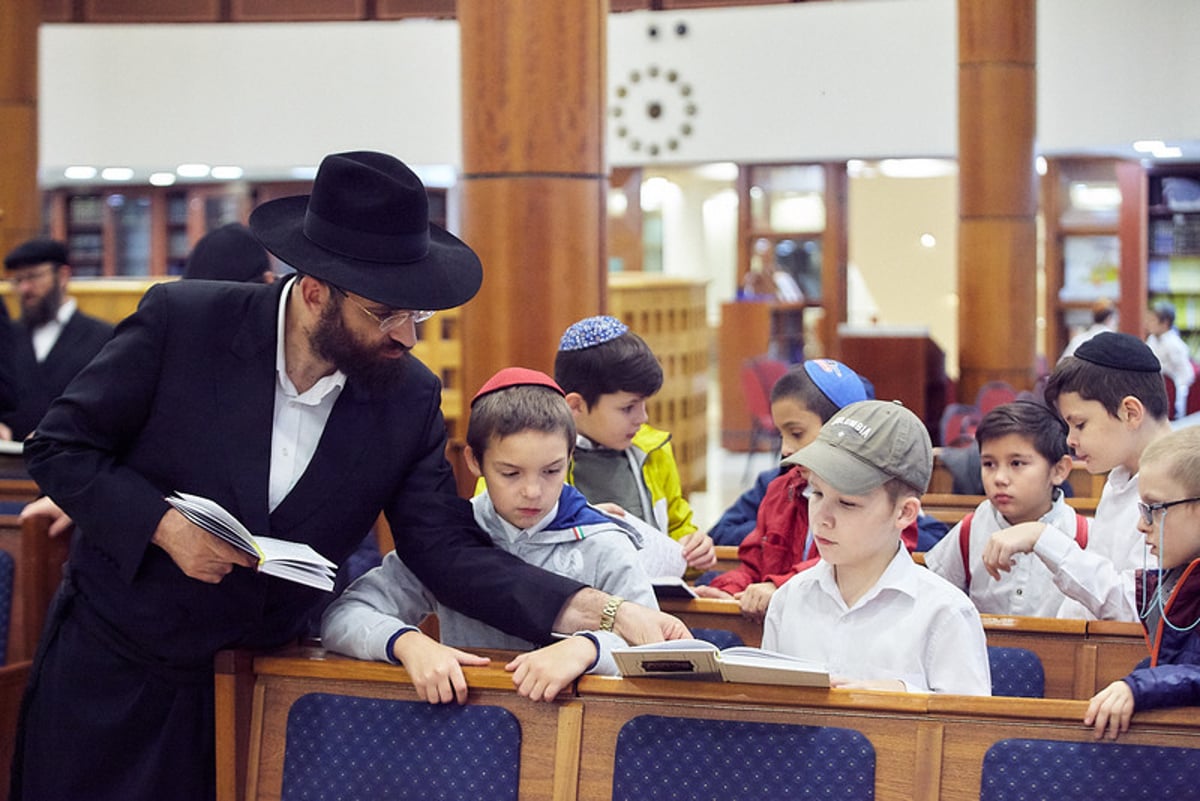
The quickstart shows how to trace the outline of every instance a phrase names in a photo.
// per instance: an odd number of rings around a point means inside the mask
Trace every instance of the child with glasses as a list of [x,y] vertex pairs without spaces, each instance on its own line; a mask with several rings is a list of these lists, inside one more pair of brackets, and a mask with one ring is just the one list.
[[1094,728],[1097,739],[1107,735],[1111,740],[1127,730],[1135,710],[1200,704],[1200,510],[1200,427],[1186,428],[1152,442],[1142,455],[1139,477],[1138,529],[1152,553],[1158,557],[1160,568],[1139,571],[1135,584],[1139,612],[1150,648],[1150,656],[1123,679],[1113,683],[1092,698],[1083,722]]
[[1080,547],[1074,530],[1068,532],[1041,520],[1026,522],[995,532],[984,548],[982,558],[988,574],[995,580],[1014,568],[1017,554],[1034,553],[1051,572],[1055,586],[1067,596],[1081,603],[1093,617],[1105,620],[1138,620],[1134,598],[1134,572],[1152,560],[1137,529],[1138,470],[1142,453],[1151,442],[1171,432],[1167,397],[1159,363],[1145,342],[1125,333],[1103,332],[1089,340],[1056,366],[1046,385],[1045,400],[1068,423],[1067,444],[1091,474],[1109,473],[1089,532],[1086,549]]
[[[420,697],[432,703],[465,702],[467,688],[461,665],[486,665],[489,660],[459,648],[492,648],[525,651],[508,664],[519,693],[534,700],[552,700],[565,686],[585,672],[614,675],[618,672],[609,651],[627,645],[612,629],[617,607],[626,599],[657,610],[651,583],[638,558],[642,538],[635,528],[596,509],[574,488],[564,484],[576,436],[574,418],[561,389],[548,375],[524,368],[506,368],[490,378],[472,400],[464,457],[473,474],[486,479],[486,490],[471,499],[475,521],[495,545],[538,567],[584,582],[614,596],[601,619],[601,631],[584,632],[531,652],[534,645],[440,604],[392,551],[381,564],[354,582],[324,613],[320,634],[326,648],[359,658],[404,664]],[[424,634],[415,625],[431,612],[437,615],[441,642]]]

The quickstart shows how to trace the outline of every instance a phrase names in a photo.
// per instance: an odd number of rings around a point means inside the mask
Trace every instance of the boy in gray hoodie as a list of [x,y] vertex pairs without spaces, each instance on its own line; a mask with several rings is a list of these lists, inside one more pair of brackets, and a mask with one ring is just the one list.
[[[626,645],[611,629],[616,605],[624,599],[657,609],[653,588],[637,556],[642,537],[633,527],[592,507],[578,491],[564,483],[576,437],[573,417],[562,390],[548,375],[523,368],[506,368],[488,380],[472,400],[465,458],[474,475],[485,477],[487,490],[471,499],[476,521],[497,546],[539,567],[585,582],[616,597],[604,616],[609,630],[583,632],[534,651],[537,644],[521,640],[440,604],[391,551],[380,565],[356,580],[325,612],[321,623],[324,647],[355,657],[404,664],[420,696],[431,703],[465,701],[467,686],[461,666],[487,664],[489,659],[462,651],[460,647],[491,648],[526,651],[507,664],[520,694],[535,700],[550,700],[582,673],[617,674],[610,649]],[[441,642],[425,635],[415,625],[431,612],[437,615]]]

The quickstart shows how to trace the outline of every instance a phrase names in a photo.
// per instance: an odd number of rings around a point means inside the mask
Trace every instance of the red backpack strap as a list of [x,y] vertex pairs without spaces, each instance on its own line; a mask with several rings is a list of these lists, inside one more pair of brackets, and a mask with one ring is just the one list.
[[973,511],[965,515],[960,524],[959,537],[959,542],[965,576],[967,593],[969,592],[971,577],[971,571],[969,563],[969,551],[970,529],[973,518]]
[[1076,529],[1075,540],[1081,549],[1086,549],[1088,544],[1088,531],[1089,527],[1087,518],[1077,513],[1076,514]]

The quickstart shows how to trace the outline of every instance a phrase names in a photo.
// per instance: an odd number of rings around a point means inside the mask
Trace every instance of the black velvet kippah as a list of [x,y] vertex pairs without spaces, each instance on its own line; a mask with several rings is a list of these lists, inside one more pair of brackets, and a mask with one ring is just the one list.
[[1091,338],[1079,346],[1073,354],[1078,358],[1104,367],[1139,372],[1160,372],[1161,365],[1149,346],[1136,337],[1125,333],[1103,332]]

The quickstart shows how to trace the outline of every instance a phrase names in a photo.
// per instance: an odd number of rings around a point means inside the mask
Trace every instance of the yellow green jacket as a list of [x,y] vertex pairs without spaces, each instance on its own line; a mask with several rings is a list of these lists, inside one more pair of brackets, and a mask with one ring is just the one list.
[[[642,424],[627,452],[636,465],[640,467],[643,508],[653,510],[653,519],[648,522],[677,540],[698,529],[692,520],[693,513],[682,493],[679,473],[670,442],[670,433]],[[567,483],[574,485],[573,464],[568,473]]]

